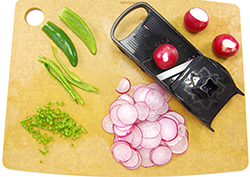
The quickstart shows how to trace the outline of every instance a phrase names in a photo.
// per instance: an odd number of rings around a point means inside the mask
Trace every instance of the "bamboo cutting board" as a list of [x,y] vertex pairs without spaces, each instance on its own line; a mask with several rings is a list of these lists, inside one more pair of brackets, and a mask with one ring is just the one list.
[[[104,132],[101,126],[101,120],[108,112],[109,106],[119,95],[114,91],[123,76],[130,79],[133,85],[153,82],[153,80],[139,69],[135,63],[124,55],[120,51],[112,42],[109,35],[112,24],[123,11],[135,2],[114,0],[110,1],[96,0],[75,1],[61,0],[19,0],[16,5],[8,94],[4,144],[3,161],[4,166],[9,169],[46,173],[93,176],[163,176],[201,174],[242,170],[246,168],[248,164],[247,137],[246,126],[245,98],[237,95],[231,99],[219,113],[211,125],[216,131],[213,133],[182,107],[174,97],[170,101],[171,109],[184,115],[189,133],[189,149],[182,155],[174,155],[171,161],[166,165],[147,168],[140,167],[136,170],[129,170],[114,160],[110,152],[110,147],[113,140],[113,135]],[[205,55],[219,62],[227,68],[233,77],[238,88],[244,91],[242,45],[238,54],[233,57],[226,59],[217,58],[212,52],[211,45],[213,38],[222,33],[230,33],[241,42],[240,10],[236,5],[195,0],[160,0],[156,1],[148,0],[147,2],[163,16]],[[37,56],[44,56],[53,60],[51,48],[53,42],[40,30],[48,20],[52,21],[66,32],[76,46],[79,58],[79,62],[76,68],[71,67],[63,53],[57,47],[57,53],[67,67],[78,75],[82,80],[95,86],[101,90],[99,94],[85,92],[81,90],[76,89],[85,102],[84,106],[77,105],[71,101],[67,94],[55,81],[50,78],[37,60]],[[55,135],[53,141],[48,144],[49,153],[43,157],[37,149],[44,148],[20,125],[20,121],[29,116],[36,114],[36,105],[42,107],[50,101],[64,101],[66,105],[60,108],[69,113],[72,118],[88,130],[88,134],[84,134],[81,138],[74,141],[69,139],[63,140]],[[63,22],[58,16],[64,6],[70,8],[83,18],[90,28],[95,37],[97,45],[97,55],[92,55],[84,44]],[[190,34],[183,25],[183,17],[186,11],[193,7],[200,7],[206,10],[210,18],[208,27],[203,31],[197,34]],[[25,16],[29,10],[35,8],[41,9],[45,16],[44,21],[38,26],[31,26],[26,23]],[[139,21],[142,17],[135,17]],[[70,144],[74,144],[73,149]]]

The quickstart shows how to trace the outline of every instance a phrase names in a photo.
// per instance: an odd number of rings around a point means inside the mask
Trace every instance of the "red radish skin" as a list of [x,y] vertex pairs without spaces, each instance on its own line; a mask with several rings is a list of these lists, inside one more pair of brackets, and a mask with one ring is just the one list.
[[132,86],[128,92],[122,94],[113,102],[111,104],[109,108],[109,113],[102,119],[102,126],[105,131],[109,133],[114,133],[113,143],[110,148],[112,154],[115,160],[120,163],[129,170],[133,170],[138,168],[141,166],[146,168],[158,165],[163,165],[169,162],[172,157],[172,154],[182,154],[188,149],[188,132],[186,128],[184,117],[170,108],[168,104],[171,95],[164,90],[156,83],[152,83],[150,84],[141,84],[136,86]]
[[209,21],[209,17],[205,10],[201,9],[202,8],[194,7],[196,8],[192,8],[185,14],[184,19],[184,24],[188,31],[192,32],[193,33],[197,33],[203,30],[207,27]]
[[161,45],[157,47],[155,51],[154,50],[153,58],[157,66],[162,69],[167,69],[173,67],[176,63],[178,59],[178,52],[176,48],[172,45],[168,44],[161,44]]
[[224,58],[226,58],[230,57],[234,55],[238,52],[239,48],[239,43],[232,35],[228,34],[221,34],[214,38],[212,45],[212,49],[215,54],[219,57]]

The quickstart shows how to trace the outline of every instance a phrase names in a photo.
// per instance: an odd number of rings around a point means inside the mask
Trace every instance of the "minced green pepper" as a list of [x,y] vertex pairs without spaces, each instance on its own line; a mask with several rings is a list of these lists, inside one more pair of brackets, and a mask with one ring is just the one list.
[[74,12],[68,8],[66,7],[64,7],[64,8],[60,14],[59,15],[59,16],[69,27],[73,32],[79,36],[86,45],[92,54],[96,54],[97,49],[96,46],[95,40],[93,35],[86,23],[83,20],[83,19]]
[[57,26],[51,22],[49,20],[42,28],[42,29],[55,44],[64,52],[70,62],[73,67],[76,67],[78,62],[78,59],[76,49],[72,42],[65,32]]

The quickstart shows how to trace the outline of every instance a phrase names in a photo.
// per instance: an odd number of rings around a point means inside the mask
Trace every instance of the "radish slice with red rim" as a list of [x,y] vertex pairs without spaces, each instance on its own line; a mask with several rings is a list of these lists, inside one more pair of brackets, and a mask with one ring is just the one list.
[[158,146],[159,145],[160,145],[162,139],[161,134],[157,135],[156,137],[152,138],[143,138],[142,140],[141,147],[144,148],[154,148]]
[[161,125],[161,131],[162,139],[166,141],[170,141],[174,139],[177,135],[178,131],[177,125],[174,120],[166,118],[162,118],[159,122]]
[[183,154],[188,148],[189,143],[188,142],[188,138],[186,135],[185,137],[181,137],[183,138],[177,143],[173,146],[169,146],[169,147],[172,151],[173,154]]
[[129,103],[129,102],[123,99],[121,99],[117,100],[119,99],[115,100],[116,101],[112,102],[109,108],[109,111],[111,111],[113,107],[122,105],[123,104]]
[[149,91],[146,96],[145,101],[150,108],[154,110],[156,110],[160,108],[164,105],[165,101],[164,96],[157,90],[153,89]]
[[180,114],[174,111],[170,111],[166,113],[165,116],[168,117],[168,115],[171,115],[175,117],[180,123],[185,124],[185,120],[183,116]]
[[121,128],[123,127],[119,128],[118,126],[114,125],[114,129],[113,127],[114,131],[114,133],[119,136],[122,137],[124,137],[130,134],[132,133],[130,132],[132,132],[134,127],[132,126],[125,127],[125,129]]
[[145,101],[146,96],[147,94],[151,89],[148,88],[144,86],[142,86],[140,87],[135,90],[133,95],[134,97],[135,102],[144,101]]
[[132,169],[136,169],[140,167],[142,159],[141,161],[141,157],[140,154],[136,151],[132,149],[133,154],[131,158],[126,162],[122,162],[123,165],[127,168]]
[[126,125],[121,122],[117,115],[117,111],[120,106],[118,105],[114,107],[113,107],[110,112],[110,119],[112,122],[114,124],[121,127],[126,126]]
[[132,149],[131,148],[128,143],[124,142],[123,142],[118,141],[113,144],[112,153],[115,159],[119,162],[126,162],[132,157],[133,153]]
[[133,148],[137,148],[141,145],[143,136],[142,133],[141,129],[139,128],[137,127],[139,126],[135,126],[133,132],[132,131],[133,137],[133,139],[130,144],[131,144]]
[[150,109],[146,103],[144,102],[140,102],[142,101],[138,102],[134,105],[136,107],[139,114],[138,117],[139,120],[142,121],[147,120],[145,119],[149,116],[150,110]]
[[155,148],[151,151],[150,155],[150,159],[154,164],[159,165],[164,165],[166,164],[171,160],[172,156],[172,151],[166,146],[159,146]]
[[120,100],[125,100],[129,103],[133,105],[134,105],[134,101],[132,97],[127,93],[121,95],[116,99],[118,100],[122,99]]
[[167,101],[165,101],[164,105],[161,107],[155,110],[155,112],[159,114],[160,115],[165,114],[169,109],[169,105]]
[[148,121],[144,121],[137,124],[137,126],[141,129],[143,136],[143,138],[153,138],[159,135],[161,131],[161,127],[160,123],[156,121],[152,122]]
[[135,123],[136,119],[137,121],[138,116],[138,112],[135,106],[134,106],[130,104],[124,104],[120,106],[117,110],[117,116],[122,123],[126,125],[130,125],[134,123]]
[[103,118],[102,123],[102,128],[108,133],[114,133],[113,126],[113,124],[111,120],[110,119],[110,115],[108,114]]
[[161,116],[159,114],[154,111],[155,110],[150,109],[150,111],[149,115],[146,120],[149,121],[155,121]]
[[153,82],[149,84],[148,83],[147,87],[153,89],[157,90],[163,95],[164,95],[164,91],[162,87],[158,84],[154,82]]
[[129,80],[130,79],[128,79],[124,77],[123,77],[120,82],[116,89],[117,92],[123,94],[121,93],[126,93],[130,90],[131,84]]
[[155,165],[150,159],[150,154],[152,149],[142,148],[138,150],[137,150],[140,154],[142,158],[142,162],[141,165],[146,168],[149,167],[151,167]]

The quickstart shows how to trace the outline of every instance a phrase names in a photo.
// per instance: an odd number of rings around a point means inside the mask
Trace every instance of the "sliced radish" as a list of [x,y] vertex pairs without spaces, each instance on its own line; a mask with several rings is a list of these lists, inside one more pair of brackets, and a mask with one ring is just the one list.
[[123,94],[121,93],[126,93],[130,90],[131,84],[129,80],[130,79],[128,79],[124,77],[123,77],[120,82],[117,88],[116,89],[117,92]]
[[188,137],[186,136],[184,137],[182,137],[182,138],[178,143],[173,146],[169,146],[169,147],[172,151],[173,154],[183,154],[188,148]]
[[116,106],[120,106],[120,105],[128,103],[128,101],[121,99],[117,100],[114,100],[116,101],[112,102],[109,108],[110,113],[112,109],[112,108]]
[[133,97],[134,95],[134,100],[137,102],[141,101],[145,101],[145,99],[147,94],[151,89],[144,86],[142,86],[138,88],[134,91]]
[[148,92],[146,96],[145,101],[150,108],[154,110],[156,110],[160,108],[164,105],[165,101],[164,96],[157,90],[153,89],[149,91]]
[[209,17],[205,10],[196,7],[191,9],[185,14],[184,18],[184,22],[185,26],[190,32],[197,33],[203,30],[207,27],[209,21]]
[[146,103],[144,102],[140,102],[142,101],[138,102],[134,105],[136,107],[139,114],[138,117],[139,120],[142,121],[147,120],[145,119],[149,116],[150,110],[150,109]]
[[172,151],[166,146],[159,146],[155,148],[151,151],[150,156],[150,158],[153,163],[157,165],[164,165],[166,164],[171,160],[172,156]]
[[148,121],[144,121],[137,124],[137,126],[141,129],[143,136],[143,138],[153,138],[160,134],[161,130],[161,126],[159,122],[156,121],[152,122]]
[[114,133],[113,126],[113,124],[111,120],[110,119],[110,115],[108,114],[103,118],[102,123],[102,128],[108,133]]
[[165,101],[169,102],[169,101],[171,98],[171,94],[169,92],[165,91],[164,94]]
[[133,153],[132,149],[131,148],[128,143],[124,142],[122,142],[118,141],[114,143],[112,151],[114,153],[112,153],[115,159],[119,162],[126,162],[132,157]]
[[[130,88],[128,92],[124,91],[114,102],[112,102],[109,108],[109,113],[102,119],[102,128],[109,133],[114,133],[114,139],[110,149],[114,159],[128,169],[133,170],[139,168],[140,166],[147,167],[151,167],[155,165],[163,165],[169,162],[172,156],[172,153],[179,154],[185,152],[188,146],[188,133],[186,129],[185,120],[183,116],[178,113],[171,110],[168,103],[171,96],[168,92],[164,91],[161,86],[156,83],[147,84],[143,84],[136,86],[129,86]],[[120,86],[126,83],[126,78],[123,78]],[[118,92],[122,93],[121,90]]]
[[155,110],[156,113],[160,115],[165,114],[169,109],[169,105],[167,101],[166,100],[162,107],[159,108]]
[[136,169],[140,167],[142,159],[141,161],[141,157],[140,154],[136,151],[132,149],[133,154],[131,158],[127,161],[126,162],[122,162],[123,165],[127,168],[132,169]]
[[114,133],[119,136],[122,137],[124,137],[132,133],[134,126],[131,126],[119,127],[115,125],[114,124],[113,130],[114,128]]
[[141,143],[141,147],[144,148],[154,148],[158,146],[159,145],[160,145],[162,139],[161,134],[157,135],[156,137],[152,138],[143,138]]
[[163,95],[164,95],[164,91],[162,87],[158,84],[154,82],[149,84],[148,83],[147,87],[150,88],[157,90]]
[[183,124],[179,124],[178,127],[178,134],[184,137],[185,135],[186,137],[186,132],[187,128],[186,130],[186,125]]
[[126,125],[121,122],[117,115],[117,111],[119,107],[120,109],[120,106],[118,105],[114,107],[113,107],[110,112],[110,119],[112,122],[114,124],[121,127],[126,126]]
[[143,136],[142,132],[140,128],[137,127],[139,126],[135,126],[133,132],[131,133],[133,136],[133,138],[130,144],[131,144],[133,148],[137,148],[141,145]]
[[142,148],[138,150],[137,150],[140,154],[142,158],[142,162],[141,165],[146,168],[149,167],[151,167],[155,165],[150,159],[150,154],[152,149]]
[[134,101],[132,97],[127,93],[125,93],[121,95],[116,99],[118,100],[122,99],[120,100],[125,100],[129,103],[133,105],[134,105]]
[[122,123],[126,125],[130,125],[134,123],[135,123],[136,119],[137,121],[138,116],[138,112],[135,106],[134,106],[130,104],[124,104],[120,106],[117,110],[117,116]]
[[166,141],[170,141],[174,139],[177,135],[178,131],[177,125],[174,120],[167,118],[163,118],[159,120],[159,122],[161,125],[161,133],[162,139]]
[[175,117],[179,122],[180,123],[185,124],[185,120],[183,116],[180,114],[174,111],[171,111],[167,112],[164,116],[168,117],[168,115],[171,115]]
[[150,111],[149,115],[146,120],[149,121],[155,121],[161,116],[159,114],[154,111],[155,110],[150,109]]

